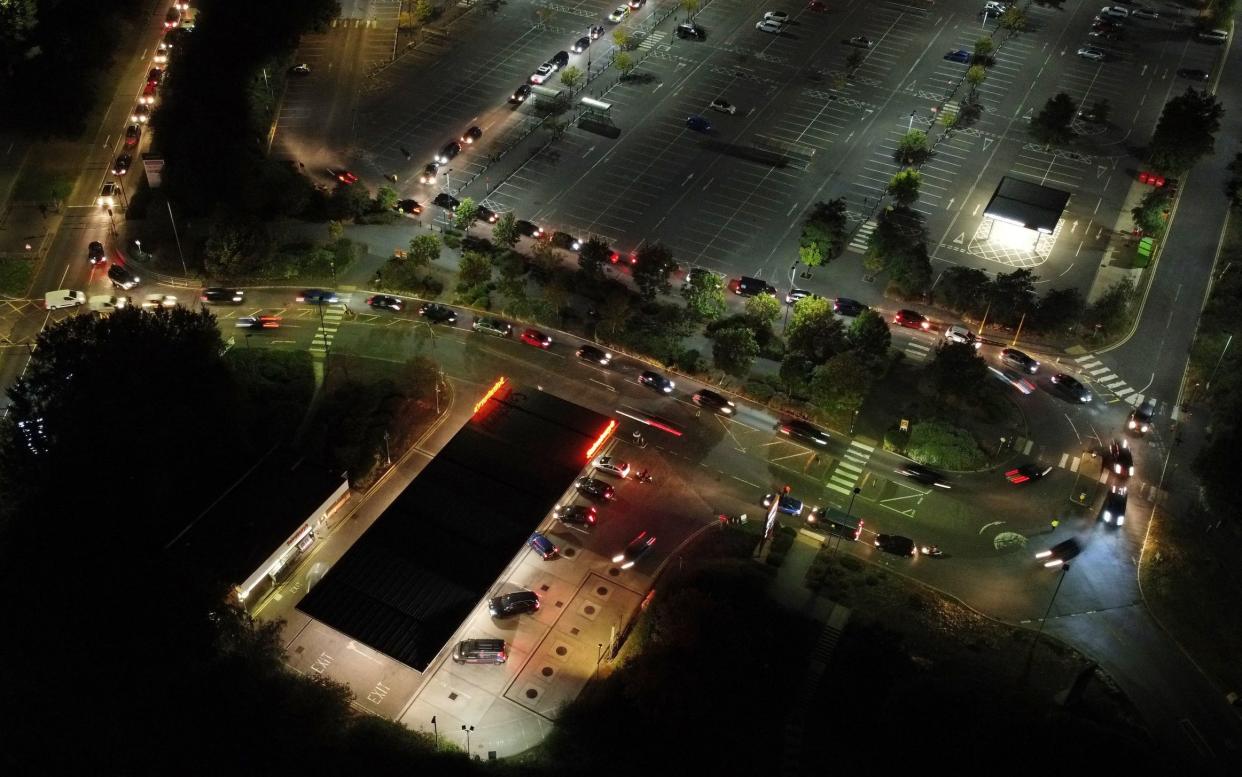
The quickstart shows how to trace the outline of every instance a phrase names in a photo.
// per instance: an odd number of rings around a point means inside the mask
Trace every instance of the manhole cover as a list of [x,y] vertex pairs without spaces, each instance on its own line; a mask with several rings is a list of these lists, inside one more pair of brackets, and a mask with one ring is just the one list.
[[566,548],[562,554],[565,558],[573,558],[576,554],[576,549],[572,548]]
[[588,605],[584,608],[584,612],[589,615],[595,614],[596,608],[592,605]]
[[541,674],[545,677],[549,677],[553,675],[553,669],[550,667],[542,667]]
[[597,594],[601,596],[605,596],[609,593],[609,589],[604,586],[598,586],[597,589]]
[[538,695],[538,691],[532,688],[527,690],[525,694],[528,699],[535,699]]
[[564,646],[560,646],[556,648],[556,654],[562,656],[566,655],[568,649]]
[[620,570],[614,567],[610,569],[608,573],[610,576],[614,576],[614,577],[619,575]]

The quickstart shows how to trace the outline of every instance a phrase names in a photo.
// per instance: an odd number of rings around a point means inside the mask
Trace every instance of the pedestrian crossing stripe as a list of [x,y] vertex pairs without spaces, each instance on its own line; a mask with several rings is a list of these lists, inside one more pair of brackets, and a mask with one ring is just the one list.
[[827,488],[844,495],[850,496],[874,450],[874,446],[870,446],[856,441],[851,441],[842,458],[826,484]]
[[863,223],[848,245],[847,250],[857,253],[865,253],[868,247],[870,234],[875,231],[876,225],[873,220],[869,219]]

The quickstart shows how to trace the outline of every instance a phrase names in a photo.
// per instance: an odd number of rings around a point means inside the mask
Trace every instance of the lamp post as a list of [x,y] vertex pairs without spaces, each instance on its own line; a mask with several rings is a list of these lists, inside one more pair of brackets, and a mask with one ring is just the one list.
[[142,248],[142,244],[140,239],[136,239],[133,241],[137,249],[139,260],[141,261],[143,257]]
[[383,436],[385,444],[386,458],[387,466],[391,467],[392,463],[390,454],[389,443],[389,432],[385,429]]
[[1070,563],[1064,563],[1061,568],[1061,574],[1044,614],[1040,622],[1039,627],[1029,649],[1025,666],[1022,676],[1024,680],[1028,677],[1032,666],[1034,649],[1042,636],[1043,629],[1061,586],[1070,568]]
[[439,743],[438,736],[437,716],[433,716],[432,720],[431,718],[431,723],[433,727],[433,732],[435,740],[436,749],[438,750]]
[[912,129],[913,120],[916,115],[917,111],[912,110],[909,119],[908,124],[908,128],[907,132],[910,132]]
[[1232,334],[1229,334],[1221,353],[1208,378],[1205,384],[1204,389],[1205,393],[1209,389],[1212,381],[1232,341]]
[[474,731],[475,727],[463,724],[460,729],[465,733],[467,746],[467,754],[469,755],[471,750],[470,739],[470,734]]
[[179,235],[171,209],[171,205],[170,202],[166,202],[167,207],[170,218],[170,222],[173,228],[174,236],[183,270],[183,274],[188,277],[188,271],[179,239]]
[[[794,287],[798,264],[797,260],[791,265],[789,286],[791,294]],[[785,309],[785,314],[782,327],[782,335],[783,335],[787,327],[790,310],[794,303],[795,302],[786,301]]]
[[[107,213],[109,217],[110,223],[110,232],[112,237],[116,237],[117,233],[113,214],[113,210],[110,206],[107,210]],[[29,250],[29,247],[26,249]]]

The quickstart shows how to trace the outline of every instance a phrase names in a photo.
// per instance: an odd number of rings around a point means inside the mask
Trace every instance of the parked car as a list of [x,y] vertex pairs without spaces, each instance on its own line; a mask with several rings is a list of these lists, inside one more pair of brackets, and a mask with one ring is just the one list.
[[457,319],[457,315],[451,308],[435,303],[428,303],[421,306],[419,310],[419,315],[434,323],[451,325],[456,323]]
[[530,537],[528,542],[531,548],[545,560],[549,560],[555,557],[559,552],[559,548],[547,537],[539,532],[534,532]]
[[874,546],[884,552],[904,557],[912,557],[917,555],[918,551],[916,544],[912,539],[900,535],[886,534],[877,534],[874,541]]
[[948,51],[943,57],[943,59],[957,63],[970,64],[972,60],[973,56],[969,51],[962,49]]
[[570,505],[558,505],[553,511],[553,516],[563,523],[569,525],[593,526],[597,520],[597,510],[594,506],[574,504]]
[[535,592],[527,590],[521,590],[494,597],[489,600],[489,611],[492,617],[508,617],[520,614],[537,612],[540,608],[540,598]]
[[929,331],[931,328],[931,322],[924,316],[918,312],[906,309],[901,309],[895,315],[893,322],[904,328],[918,329],[924,331]]
[[621,460],[614,456],[608,455],[601,455],[594,460],[593,465],[596,469],[614,475],[623,479],[628,477],[631,471],[629,463]]
[[575,482],[575,486],[578,491],[586,496],[599,500],[608,501],[615,498],[615,491],[612,486],[597,479],[585,476],[578,478]]
[[692,115],[686,119],[686,127],[694,131],[706,133],[711,131],[712,126],[706,118],[698,115]]
[[736,106],[721,98],[714,98],[709,105],[709,108],[713,110],[731,115],[736,114],[737,110]]

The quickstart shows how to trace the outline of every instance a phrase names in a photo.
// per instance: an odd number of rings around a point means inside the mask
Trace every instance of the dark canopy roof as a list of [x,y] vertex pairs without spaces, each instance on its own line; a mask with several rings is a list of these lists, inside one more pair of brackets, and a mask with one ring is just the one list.
[[1045,233],[1053,233],[1070,196],[1069,192],[1009,177],[1003,177],[984,211],[984,216]]

